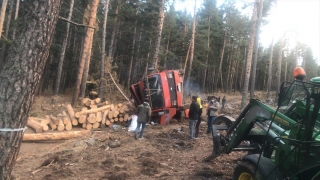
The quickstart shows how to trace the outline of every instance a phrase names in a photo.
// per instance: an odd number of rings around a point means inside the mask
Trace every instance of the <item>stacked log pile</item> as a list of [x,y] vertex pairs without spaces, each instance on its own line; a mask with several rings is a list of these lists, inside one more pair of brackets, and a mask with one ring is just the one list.
[[82,102],[84,106],[80,111],[75,112],[70,104],[66,105],[65,110],[55,116],[51,115],[47,115],[43,118],[29,117],[27,125],[33,129],[37,132],[49,131],[49,126],[51,130],[65,131],[70,131],[75,126],[79,126],[88,130],[94,129],[99,127],[104,128],[107,126],[111,127],[114,124],[124,124],[129,118],[129,110],[127,106],[121,103],[115,104],[109,104],[108,101],[102,102],[99,97],[93,100],[87,98],[83,98]]

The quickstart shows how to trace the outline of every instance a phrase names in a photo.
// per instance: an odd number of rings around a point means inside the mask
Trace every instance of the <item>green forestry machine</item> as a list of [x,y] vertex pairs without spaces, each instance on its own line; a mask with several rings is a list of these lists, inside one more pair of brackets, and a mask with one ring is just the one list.
[[320,180],[320,81],[320,77],[312,78],[309,83],[302,80],[306,75],[303,69],[299,67],[294,69],[294,75],[296,79],[292,82],[282,82],[278,97],[278,108],[274,109],[256,99],[251,99],[250,102],[241,113],[237,119],[225,116],[220,116],[214,121],[212,134],[214,146],[212,154],[204,160],[209,161],[217,157],[222,154],[227,154],[233,151],[248,151],[247,155],[240,159],[233,173],[233,180],[258,180],[262,179],[273,180],[289,179],[298,180]]

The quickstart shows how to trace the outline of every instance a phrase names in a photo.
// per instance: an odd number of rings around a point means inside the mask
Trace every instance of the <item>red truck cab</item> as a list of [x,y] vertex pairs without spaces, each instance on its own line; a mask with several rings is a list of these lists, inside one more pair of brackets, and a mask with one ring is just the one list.
[[184,73],[180,70],[167,70],[157,73],[151,74],[142,78],[138,83],[134,84],[130,87],[130,91],[134,100],[135,107],[145,102],[149,102],[152,112],[152,121],[158,122],[163,125],[168,124],[174,115],[180,116],[181,112],[179,111],[183,109],[183,77]]

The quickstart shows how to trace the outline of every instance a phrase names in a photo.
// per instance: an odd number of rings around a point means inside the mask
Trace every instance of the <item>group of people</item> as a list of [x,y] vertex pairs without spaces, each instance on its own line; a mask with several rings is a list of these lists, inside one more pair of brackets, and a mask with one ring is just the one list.
[[[192,102],[189,109],[189,121],[190,139],[197,139],[198,137],[199,132],[200,124],[202,120],[202,105],[201,100],[200,98],[196,96],[192,96]],[[208,117],[207,124],[207,129],[206,133],[208,134],[212,132],[212,125],[217,116],[218,116],[219,102],[215,96],[211,96],[208,103],[207,111],[206,113]],[[222,100],[222,107],[223,109],[226,101],[225,95]]]
[[[190,139],[197,139],[198,137],[199,132],[200,124],[202,120],[202,109],[203,107],[201,102],[201,98],[200,98],[196,96],[192,96],[192,102],[189,109],[189,121]],[[142,139],[147,122],[149,122],[151,118],[151,110],[150,105],[146,102],[144,102],[144,103],[138,106],[137,113],[137,126],[134,132],[134,136],[136,140],[138,139]],[[208,134],[212,132],[212,125],[217,116],[218,116],[219,102],[215,96],[211,96],[210,100],[208,103],[207,111],[206,113],[208,117],[207,124],[207,129],[206,133]],[[222,100],[222,107],[223,109],[226,101],[225,95]],[[139,133],[140,130],[140,134]]]

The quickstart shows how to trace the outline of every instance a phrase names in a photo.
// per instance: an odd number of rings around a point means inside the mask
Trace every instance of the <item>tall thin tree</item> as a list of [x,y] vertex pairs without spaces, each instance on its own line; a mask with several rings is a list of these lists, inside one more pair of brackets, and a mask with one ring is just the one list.
[[[276,95],[278,95],[280,89],[281,79],[281,68],[282,60],[283,44],[283,36],[280,41],[279,52],[278,57],[277,72],[276,76],[277,74],[277,84]],[[276,96],[276,101],[274,102],[277,102],[278,98],[278,96]]]
[[270,45],[270,54],[269,59],[268,74],[267,89],[267,99],[270,99],[271,84],[272,80],[272,69],[273,53],[273,38],[272,41]]
[[138,19],[137,18],[139,7],[140,5],[138,1],[138,6],[136,7],[135,16],[134,28],[133,33],[133,37],[131,49],[131,54],[129,66],[128,77],[127,83],[127,87],[129,87],[131,82],[132,67],[133,63],[135,49],[136,35],[137,23]]
[[[84,45],[83,50],[81,53],[80,62],[79,64],[77,78],[73,95],[71,104],[74,106],[76,103],[78,99],[80,91],[80,88],[83,76],[86,59],[91,43],[92,39],[91,38],[93,35],[94,30],[95,29],[87,27],[86,35],[84,39]],[[88,24],[90,27],[94,27],[93,26],[96,20],[96,14],[98,6],[100,0],[92,0],[92,3],[89,9],[89,17]]]
[[[65,53],[67,45],[68,36],[69,36],[70,23],[68,21],[67,23],[67,27],[65,37],[64,37],[60,53],[60,56],[58,65],[58,69],[56,77],[54,93],[54,95],[58,95],[59,94],[61,78],[63,68]],[[71,0],[70,2],[70,6],[69,10],[68,19],[66,20],[71,21],[72,14],[73,12],[74,0]]]
[[101,59],[100,76],[100,83],[99,94],[99,98],[101,98],[101,100],[104,96],[105,81],[104,75],[105,73],[105,56],[106,38],[106,29],[108,13],[109,5],[109,0],[105,0],[104,5],[104,19],[103,23],[102,38],[102,42]]
[[34,97],[34,93],[39,84],[49,53],[49,49],[51,45],[60,8],[60,0],[24,0],[24,5],[22,8],[23,15],[18,27],[20,33],[9,49],[6,62],[0,72],[0,84],[1,88],[0,95],[0,148],[0,175],[1,179],[9,180],[18,155],[23,135],[27,122],[28,116]]
[[190,89],[190,78],[192,69],[192,65],[194,56],[194,40],[195,36],[196,22],[196,0],[194,2],[193,22],[192,27],[192,35],[190,43],[191,47],[190,48],[190,58],[188,72],[186,82],[186,87]]
[[254,40],[256,33],[256,28],[257,12],[259,1],[260,0],[255,0],[254,6],[253,13],[251,21],[251,27],[250,38],[246,63],[244,83],[242,92],[241,111],[244,109],[247,103],[247,95],[249,83],[251,67],[252,57],[253,52]]
[[[5,34],[4,36],[7,38],[8,38],[8,36],[10,25],[12,14],[12,13],[14,2],[12,1],[10,5],[9,11],[8,14],[6,23]],[[3,42],[1,51],[0,62],[0,67],[1,67],[4,60],[6,49],[6,47],[7,43],[5,42]]]
[[0,15],[0,40],[2,37],[2,33],[4,21],[5,18],[6,8],[8,1],[9,0],[3,0],[2,3]]
[[253,99],[254,97],[254,93],[256,81],[256,70],[258,58],[259,48],[259,39],[260,29],[262,18],[263,4],[263,0],[260,0],[259,5],[259,13],[257,25],[256,30],[255,42],[254,47],[254,57],[253,62],[251,82],[250,91],[250,99]]
[[15,25],[13,29],[12,36],[12,40],[15,40],[16,30],[16,26],[19,12],[20,4],[20,0],[16,0],[16,6],[14,19]]
[[161,38],[163,24],[165,15],[164,14],[164,10],[165,0],[161,0],[160,4],[159,13],[158,26],[157,37],[155,43],[155,48],[153,58],[153,64],[152,64],[155,69],[158,69],[158,56],[160,48]]

